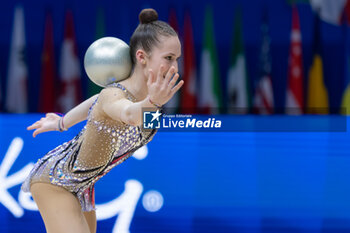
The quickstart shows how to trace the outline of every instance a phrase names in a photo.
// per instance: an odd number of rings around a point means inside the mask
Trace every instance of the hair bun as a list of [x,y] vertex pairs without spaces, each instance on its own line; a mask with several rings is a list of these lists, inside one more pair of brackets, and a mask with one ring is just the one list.
[[150,23],[154,21],[157,21],[158,19],[158,14],[154,9],[150,8],[146,9],[144,9],[140,12],[139,16],[139,20],[141,24],[145,24]]

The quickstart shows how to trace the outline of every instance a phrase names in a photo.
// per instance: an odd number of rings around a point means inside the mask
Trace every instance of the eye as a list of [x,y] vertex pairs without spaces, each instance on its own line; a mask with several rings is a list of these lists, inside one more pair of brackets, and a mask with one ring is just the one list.
[[165,59],[169,61],[173,60],[172,59],[172,56],[166,56]]

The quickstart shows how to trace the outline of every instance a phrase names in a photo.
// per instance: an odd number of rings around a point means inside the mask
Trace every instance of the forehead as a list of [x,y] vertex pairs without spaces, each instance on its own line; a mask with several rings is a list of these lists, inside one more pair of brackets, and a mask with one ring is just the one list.
[[156,53],[172,53],[179,56],[181,55],[181,44],[178,37],[176,36],[160,36],[158,45],[154,47],[153,52]]

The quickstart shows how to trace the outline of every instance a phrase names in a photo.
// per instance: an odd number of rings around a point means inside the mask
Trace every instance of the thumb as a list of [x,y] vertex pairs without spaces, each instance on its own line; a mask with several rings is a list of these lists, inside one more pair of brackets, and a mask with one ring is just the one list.
[[33,132],[33,136],[34,138],[39,134],[44,133],[42,132],[46,132],[46,130],[41,128],[38,129]]

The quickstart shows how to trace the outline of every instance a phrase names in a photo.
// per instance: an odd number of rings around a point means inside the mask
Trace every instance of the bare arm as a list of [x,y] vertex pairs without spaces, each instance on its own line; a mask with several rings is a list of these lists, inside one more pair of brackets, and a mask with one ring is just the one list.
[[103,104],[103,109],[105,113],[113,119],[118,120],[131,125],[138,126],[142,124],[142,109],[145,108],[157,109],[153,103],[157,103],[157,105],[163,105],[170,100],[173,95],[180,89],[184,82],[182,80],[175,86],[176,82],[179,77],[177,73],[175,75],[175,68],[171,67],[164,78],[163,66],[162,65],[156,78],[151,69],[147,84],[149,94],[144,100],[134,103],[126,99],[123,99],[110,103]]
[[96,94],[78,105],[65,114],[64,118],[62,119],[64,125],[67,129],[76,124],[82,121],[86,120],[86,117],[87,119],[89,109],[97,98],[98,96],[98,94]]
[[[89,109],[98,96],[99,95],[95,95],[90,98],[86,100],[69,111],[62,119],[64,127],[68,129],[69,128],[74,125],[86,119],[88,114]],[[47,113],[45,117],[36,122],[30,126],[27,127],[27,130],[31,130],[36,129],[33,133],[33,137],[41,133],[51,131],[57,131],[59,130],[58,125],[61,118],[60,116],[54,113]]]
[[142,108],[148,108],[148,109],[156,111],[157,108],[149,101],[149,97],[148,95],[145,99],[139,102],[134,103],[126,99],[119,100],[111,104],[107,104],[103,105],[103,109],[105,113],[113,119],[116,120],[120,120],[125,123],[130,125],[137,126],[141,125],[142,123]]

